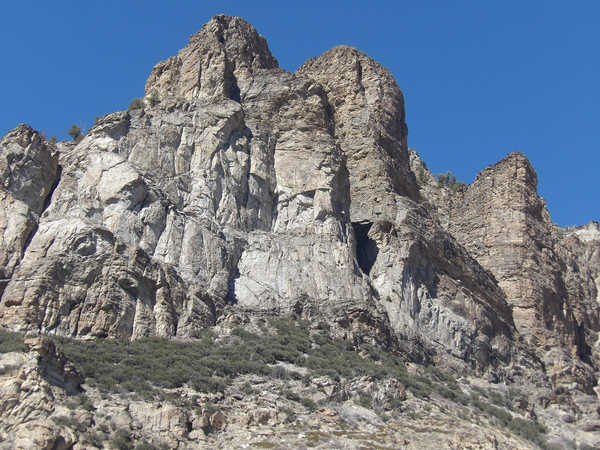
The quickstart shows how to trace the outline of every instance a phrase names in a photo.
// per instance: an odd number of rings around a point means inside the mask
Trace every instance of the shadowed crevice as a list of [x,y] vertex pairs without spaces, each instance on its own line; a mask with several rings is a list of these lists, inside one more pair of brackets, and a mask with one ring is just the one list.
[[353,227],[356,239],[356,256],[360,269],[368,276],[376,260],[379,250],[376,241],[370,238],[368,235],[370,229],[373,224],[372,222],[352,222],[352,227]]

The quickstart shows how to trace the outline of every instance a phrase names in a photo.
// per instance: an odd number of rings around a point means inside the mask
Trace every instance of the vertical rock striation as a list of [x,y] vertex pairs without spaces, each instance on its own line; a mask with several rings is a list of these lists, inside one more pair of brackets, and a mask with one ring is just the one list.
[[566,385],[575,382],[588,392],[596,382],[593,371],[597,364],[592,356],[599,330],[597,294],[597,233],[593,223],[585,227],[563,230],[552,223],[544,201],[537,193],[537,175],[527,158],[520,153],[511,153],[504,159],[479,173],[470,186],[452,191],[436,182],[416,155],[412,156],[412,169],[423,176],[421,194],[440,218],[441,222],[481,265],[493,274],[510,305],[516,328],[544,362],[553,383]]
[[60,174],[56,150],[28,125],[21,124],[0,140],[0,300],[6,286],[12,277],[37,229],[41,214],[48,205],[53,190]]
[[[11,328],[81,337],[193,336],[197,331],[234,315],[288,314],[332,325],[332,332],[360,342],[377,343],[421,361],[490,373],[491,378],[511,377],[523,346],[520,335],[541,350],[557,381],[588,380],[598,355],[598,228],[560,230],[553,224],[536,190],[536,174],[524,156],[516,153],[482,172],[471,186],[452,193],[439,185],[408,147],[403,95],[388,70],[355,49],[341,45],[307,62],[293,75],[279,68],[263,37],[248,23],[236,17],[215,16],[173,57],[156,64],[147,81],[143,108],[109,114],[97,121],[80,143],[51,146],[26,125],[13,130],[0,142],[0,230],[4,239],[0,242],[0,323]],[[418,187],[415,172],[423,172],[431,185]]]

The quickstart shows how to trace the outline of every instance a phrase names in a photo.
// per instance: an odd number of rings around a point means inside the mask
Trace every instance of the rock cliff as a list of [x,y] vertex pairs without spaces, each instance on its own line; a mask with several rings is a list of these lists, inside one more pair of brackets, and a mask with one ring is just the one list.
[[207,328],[224,329],[229,322],[248,323],[265,316],[283,316],[306,320],[316,328],[326,324],[333,336],[346,339],[356,347],[374,345],[413,361],[483,377],[492,382],[520,382],[594,395],[599,367],[600,229],[597,223],[564,230],[553,224],[537,189],[537,175],[525,155],[514,153],[480,173],[471,185],[452,190],[438,181],[408,144],[403,95],[387,69],[355,49],[342,45],[308,61],[294,75],[279,68],[265,41],[250,24],[236,17],[215,16],[173,57],[156,65],[147,79],[143,107],[100,117],[80,143],[50,143],[27,125],[20,125],[0,141],[0,324],[13,330],[83,338],[141,338],[150,336],[193,338]]

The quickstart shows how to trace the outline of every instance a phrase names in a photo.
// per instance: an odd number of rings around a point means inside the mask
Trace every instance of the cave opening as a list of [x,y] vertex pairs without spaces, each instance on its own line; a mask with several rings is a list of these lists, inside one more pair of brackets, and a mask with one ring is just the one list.
[[356,239],[356,256],[360,269],[368,276],[376,260],[379,250],[376,241],[370,238],[368,234],[373,224],[372,222],[362,221],[364,222],[352,222],[352,225]]

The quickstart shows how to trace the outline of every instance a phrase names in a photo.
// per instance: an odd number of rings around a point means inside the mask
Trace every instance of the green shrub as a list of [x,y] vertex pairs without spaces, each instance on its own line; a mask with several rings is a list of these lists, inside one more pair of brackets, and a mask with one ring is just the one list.
[[312,399],[308,398],[302,398],[300,402],[304,407],[311,411],[313,411],[317,409],[317,405]]
[[72,138],[74,142],[79,143],[83,138],[83,136],[82,131],[80,127],[76,125],[72,125],[67,131],[67,134]]
[[249,395],[251,395],[257,392],[249,382],[245,382],[241,387],[241,390],[244,394]]
[[[186,385],[200,392],[224,392],[236,377],[246,374],[272,376],[282,379],[294,378],[302,380],[305,385],[309,385],[313,377],[326,376],[336,381],[368,375],[376,380],[392,378],[401,382],[417,397],[428,398],[434,390],[444,397],[462,403],[469,400],[457,387],[455,379],[435,368],[426,369],[425,376],[409,375],[401,358],[378,347],[364,346],[367,356],[359,355],[351,341],[331,338],[326,332],[310,330],[305,322],[277,318],[267,323],[262,334],[251,333],[241,328],[235,329],[227,341],[215,341],[214,335],[208,331],[198,332],[196,340],[185,342],[154,338],[141,339],[133,342],[107,339],[94,341],[81,341],[63,338],[54,338],[67,356],[86,377],[86,381],[105,391],[119,392],[123,390],[136,393],[147,399],[162,397],[161,388],[172,388]],[[279,361],[289,362],[309,370],[304,376],[280,366],[273,366]]]
[[456,192],[461,190],[467,186],[465,182],[461,181],[457,181],[456,176],[449,171],[445,174],[441,173],[436,176],[440,185],[449,188],[452,192]]
[[143,440],[134,447],[134,450],[158,450],[161,448],[166,448],[164,447],[158,447],[144,440]]
[[0,353],[17,352],[28,352],[28,347],[24,343],[24,335],[21,333],[9,331],[4,329],[5,328],[0,327]]
[[130,103],[128,109],[128,111],[130,111],[144,108],[144,103],[143,99],[139,98],[134,98]]
[[71,417],[63,416],[52,416],[52,421],[58,425],[66,427],[78,432],[84,432],[87,428],[87,426],[76,419]]
[[117,450],[132,450],[134,447],[131,438],[130,432],[124,429],[118,429],[113,435],[111,441],[111,445]]
[[362,391],[358,392],[358,403],[362,406],[366,408],[371,408],[372,406],[372,397],[366,393]]
[[301,400],[300,396],[295,392],[290,390],[285,390],[283,393],[284,396],[288,399],[295,402],[300,402]]
[[510,430],[523,437],[531,441],[539,444],[545,442],[543,435],[547,433],[547,429],[541,424],[537,422],[522,419],[518,418],[512,418],[506,425]]
[[498,392],[492,389],[489,389],[488,392],[488,396],[487,396],[493,404],[511,409],[512,409],[512,402],[511,402],[509,397]]
[[455,402],[455,403],[459,403],[463,405],[469,405],[470,401],[469,397],[462,392],[458,386],[454,387],[451,390],[444,385],[440,384],[436,384],[434,389],[443,397]]
[[279,410],[282,412],[287,415],[286,422],[289,423],[293,423],[297,418],[296,412],[292,409],[284,406]]
[[100,432],[89,432],[84,434],[84,439],[89,443],[98,448],[102,448],[103,447],[103,443],[106,439],[106,435]]
[[424,167],[420,166],[417,172],[416,179],[419,186],[425,186],[427,185],[429,180],[428,179],[427,174]]

